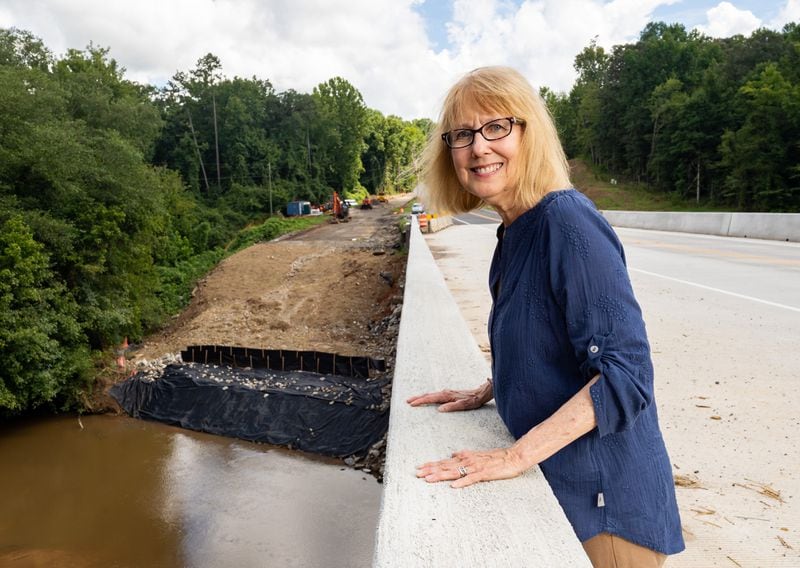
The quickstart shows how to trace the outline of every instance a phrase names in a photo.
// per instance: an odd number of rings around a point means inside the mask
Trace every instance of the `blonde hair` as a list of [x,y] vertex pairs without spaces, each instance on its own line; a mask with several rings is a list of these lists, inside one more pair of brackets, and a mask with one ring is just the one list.
[[463,110],[470,107],[524,120],[525,124],[514,128],[522,128],[517,179],[513,180],[514,206],[526,210],[532,208],[547,192],[570,187],[569,167],[552,118],[543,100],[524,77],[513,68],[496,66],[475,69],[464,76],[450,89],[445,99],[438,123],[431,133],[423,153],[422,179],[424,186],[422,198],[429,210],[444,214],[457,214],[475,209],[485,205],[482,200],[464,190],[458,181],[449,148],[442,139],[443,134],[455,128]]

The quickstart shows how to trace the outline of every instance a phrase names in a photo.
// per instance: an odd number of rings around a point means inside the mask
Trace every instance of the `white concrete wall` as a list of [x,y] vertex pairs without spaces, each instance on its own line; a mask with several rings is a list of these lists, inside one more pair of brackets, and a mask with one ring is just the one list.
[[682,232],[786,241],[800,241],[800,214],[778,213],[729,213],[617,211],[603,210],[602,213],[613,226]]
[[435,407],[409,407],[405,401],[411,395],[447,388],[474,388],[490,375],[489,367],[468,329],[416,223],[412,223],[404,302],[398,341],[387,449],[382,508],[376,539],[374,566],[381,568],[430,568],[498,566],[505,567],[590,567],[589,561],[541,472],[536,468],[513,480],[484,483],[456,491],[447,483],[429,484],[415,477],[415,467],[425,462],[444,458],[458,450],[508,446],[514,441],[498,417],[493,403],[476,411],[456,413],[438,413]]

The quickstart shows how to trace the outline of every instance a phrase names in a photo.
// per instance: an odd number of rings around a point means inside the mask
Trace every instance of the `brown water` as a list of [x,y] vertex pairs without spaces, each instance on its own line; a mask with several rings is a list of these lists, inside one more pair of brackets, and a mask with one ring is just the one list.
[[194,432],[125,417],[88,416],[82,418],[82,429],[76,417],[50,418],[0,427],[0,567],[272,567],[370,567],[382,486],[370,476],[328,460],[266,446]]

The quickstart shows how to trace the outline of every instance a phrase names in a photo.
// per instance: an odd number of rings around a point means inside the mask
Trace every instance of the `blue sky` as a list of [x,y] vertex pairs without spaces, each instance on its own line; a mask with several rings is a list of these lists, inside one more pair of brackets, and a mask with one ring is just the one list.
[[369,107],[405,118],[436,117],[445,90],[462,74],[481,65],[501,64],[517,67],[535,85],[568,92],[574,80],[573,58],[594,38],[604,48],[635,41],[648,21],[679,22],[715,38],[750,33],[759,26],[780,29],[787,21],[800,21],[800,0],[442,0],[1,0],[0,26],[26,29],[38,36],[57,54],[92,43],[107,48],[133,81],[162,85],[177,71],[192,69],[199,58],[210,52],[221,58],[224,74],[269,79],[278,91],[291,89],[310,93],[314,86],[334,76],[342,76],[359,89]]

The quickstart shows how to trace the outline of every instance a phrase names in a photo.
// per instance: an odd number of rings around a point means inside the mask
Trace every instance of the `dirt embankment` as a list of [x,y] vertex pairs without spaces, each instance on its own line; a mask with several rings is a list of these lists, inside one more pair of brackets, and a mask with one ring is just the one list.
[[197,284],[190,306],[165,330],[147,338],[141,346],[128,355],[132,363],[159,358],[193,344],[228,345],[272,349],[315,350],[383,358],[393,367],[397,327],[402,300],[406,255],[399,253],[400,236],[393,207],[401,203],[403,198],[396,198],[394,204],[377,205],[373,210],[352,210],[350,222],[343,223],[325,223],[308,231],[250,247],[226,259]]

